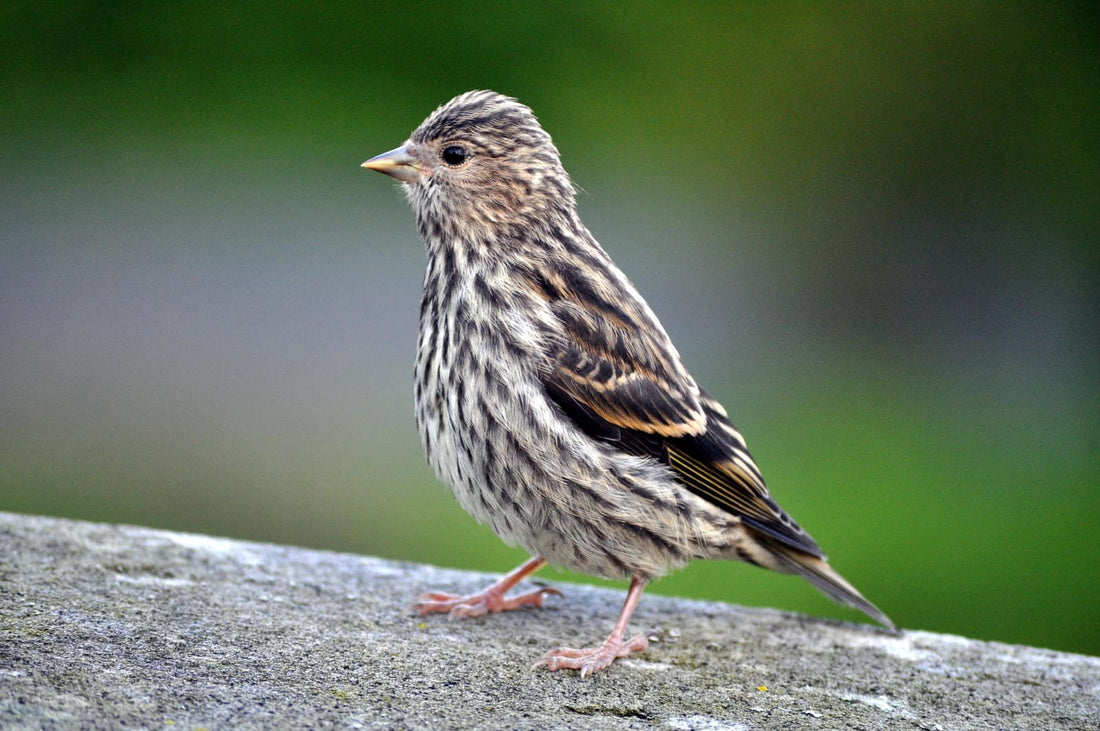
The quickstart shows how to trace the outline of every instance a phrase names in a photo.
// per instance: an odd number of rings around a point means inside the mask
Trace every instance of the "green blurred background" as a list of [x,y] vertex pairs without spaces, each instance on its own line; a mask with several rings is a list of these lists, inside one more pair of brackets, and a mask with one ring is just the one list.
[[[1100,122],[1100,35],[1091,4],[980,3],[675,5],[666,4],[403,3],[372,11],[364,4],[6,3],[0,9],[0,509],[147,525],[502,571],[523,558],[465,515],[424,466],[411,415],[411,371],[423,254],[407,206],[391,181],[358,169],[362,159],[397,145],[436,105],[469,88],[494,88],[530,104],[555,139],[579,187],[582,216],[659,313],[697,379],[729,407],[781,503],[823,544],[837,567],[901,625],[1100,655]],[[802,582],[737,564],[695,563],[652,590],[853,619]]]

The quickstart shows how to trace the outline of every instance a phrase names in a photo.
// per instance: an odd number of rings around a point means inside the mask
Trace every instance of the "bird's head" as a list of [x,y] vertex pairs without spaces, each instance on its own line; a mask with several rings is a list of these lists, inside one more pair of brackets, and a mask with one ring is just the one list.
[[530,109],[514,99],[491,91],[473,91],[462,94],[438,108],[417,128],[402,146],[364,162],[362,167],[382,172],[400,181],[415,211],[424,238],[492,239],[519,230],[556,215],[570,216],[574,209],[573,189],[555,146]]

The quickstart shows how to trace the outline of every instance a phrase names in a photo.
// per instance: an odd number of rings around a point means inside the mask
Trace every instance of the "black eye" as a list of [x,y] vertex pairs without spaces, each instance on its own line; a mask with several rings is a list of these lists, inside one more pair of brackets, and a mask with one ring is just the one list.
[[442,160],[447,164],[453,166],[459,165],[466,161],[469,156],[468,152],[464,147],[456,145],[450,145],[443,149],[441,156]]

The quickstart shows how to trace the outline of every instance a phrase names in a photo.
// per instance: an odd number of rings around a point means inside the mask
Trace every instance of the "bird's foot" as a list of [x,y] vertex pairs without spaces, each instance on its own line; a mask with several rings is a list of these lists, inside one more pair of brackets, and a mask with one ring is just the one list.
[[579,670],[582,678],[610,666],[616,659],[646,650],[650,641],[658,639],[656,632],[649,632],[624,641],[611,636],[600,647],[579,649],[569,648],[559,648],[546,652],[534,668],[544,665],[551,671],[562,669]]
[[451,619],[482,616],[488,613],[508,611],[528,606],[541,607],[544,599],[548,595],[563,596],[560,591],[552,587],[541,587],[533,591],[512,597],[505,597],[505,589],[495,585],[479,593],[465,596],[436,592],[425,593],[412,608],[421,615],[447,612]]

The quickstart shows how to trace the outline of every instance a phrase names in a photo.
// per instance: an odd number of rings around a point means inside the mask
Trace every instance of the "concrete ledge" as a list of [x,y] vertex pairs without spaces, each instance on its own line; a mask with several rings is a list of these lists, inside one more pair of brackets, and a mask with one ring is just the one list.
[[491,580],[485,575],[348,555],[138,528],[0,513],[0,728],[80,727],[267,728],[277,727],[424,728],[862,728],[873,729],[1100,728],[1100,659],[914,631],[896,637],[873,628],[730,605],[645,596],[632,627],[666,629],[669,638],[638,657],[589,678],[529,669],[546,648],[602,641],[617,613],[625,592],[570,585],[551,607],[452,623],[442,617],[416,618],[406,610],[414,597],[430,588],[472,592]]

